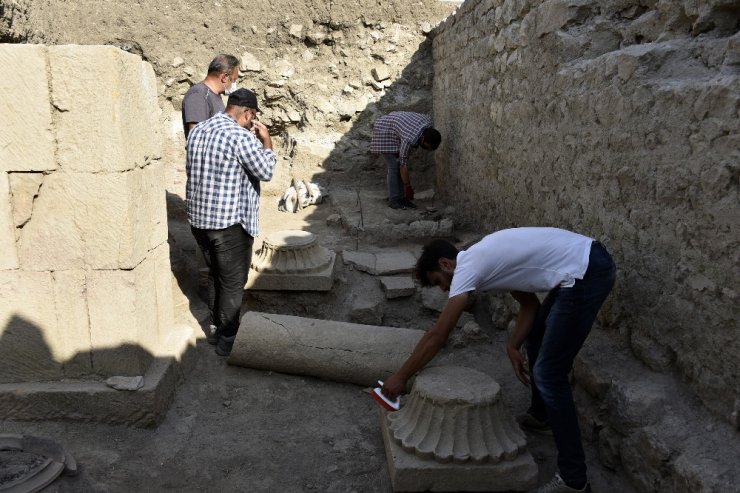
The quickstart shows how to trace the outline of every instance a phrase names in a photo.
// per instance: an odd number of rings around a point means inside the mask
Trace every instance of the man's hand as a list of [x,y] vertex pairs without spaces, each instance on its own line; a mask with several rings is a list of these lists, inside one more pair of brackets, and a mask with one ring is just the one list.
[[526,361],[521,351],[513,346],[507,344],[507,354],[517,377],[523,384],[530,385],[530,379]]
[[272,143],[270,135],[267,127],[263,123],[253,119],[251,130],[254,134],[260,141],[265,149],[272,149]]
[[405,391],[406,381],[401,378],[398,374],[394,374],[386,379],[385,380],[381,390],[384,395],[390,399],[393,400]]
[[414,190],[412,186],[410,185],[406,185],[405,188],[405,198],[410,201],[414,201]]

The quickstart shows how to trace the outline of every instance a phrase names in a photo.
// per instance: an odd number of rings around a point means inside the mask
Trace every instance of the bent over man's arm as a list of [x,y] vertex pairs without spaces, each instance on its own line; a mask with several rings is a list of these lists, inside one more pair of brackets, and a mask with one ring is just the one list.
[[526,367],[524,358],[520,350],[524,342],[531,331],[540,305],[539,300],[535,294],[526,292],[516,291],[510,293],[520,305],[515,324],[515,328],[508,341],[506,351],[517,377],[524,384],[529,385],[530,382],[528,369]]
[[385,380],[382,390],[384,394],[393,400],[404,391],[407,380],[430,362],[444,345],[468,302],[469,291],[450,298],[443,309],[436,323],[428,330],[417,344],[413,352],[399,370],[393,375]]

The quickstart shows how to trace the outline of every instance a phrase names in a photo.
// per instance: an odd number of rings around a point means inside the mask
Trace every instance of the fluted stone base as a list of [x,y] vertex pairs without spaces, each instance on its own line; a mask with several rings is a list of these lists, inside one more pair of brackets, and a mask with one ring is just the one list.
[[245,289],[261,290],[330,291],[333,285],[333,271],[336,258],[336,254],[317,243],[315,235],[309,232],[298,230],[286,230],[270,234],[264,240],[260,249],[254,256]]
[[382,414],[383,435],[394,491],[523,491],[536,486],[537,467],[526,448],[526,438],[503,406],[498,383],[487,375],[469,368],[440,366],[427,368],[418,375],[410,395],[399,412]]

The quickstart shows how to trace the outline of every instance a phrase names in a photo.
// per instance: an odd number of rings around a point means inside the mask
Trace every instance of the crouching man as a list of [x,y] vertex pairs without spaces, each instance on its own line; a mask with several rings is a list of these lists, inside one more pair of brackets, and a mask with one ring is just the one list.
[[[575,357],[589,334],[597,313],[614,285],[616,270],[613,260],[602,244],[586,236],[556,228],[527,227],[502,230],[491,234],[464,251],[459,251],[451,244],[440,239],[426,245],[417,264],[416,273],[423,286],[436,286],[449,293],[449,298],[437,321],[420,340],[413,352],[397,373],[386,379],[382,390],[391,400],[404,391],[407,380],[426,365],[441,349],[467,304],[472,291],[508,291],[520,304],[514,330],[509,339],[506,350],[517,378],[531,389],[531,405],[526,414],[519,418],[520,426],[541,432],[552,431],[558,452],[559,473],[548,483],[538,490],[543,493],[590,491],[580,430],[568,377]],[[529,368],[525,367],[525,359],[521,350],[526,341]],[[536,292],[549,292],[541,304]]]

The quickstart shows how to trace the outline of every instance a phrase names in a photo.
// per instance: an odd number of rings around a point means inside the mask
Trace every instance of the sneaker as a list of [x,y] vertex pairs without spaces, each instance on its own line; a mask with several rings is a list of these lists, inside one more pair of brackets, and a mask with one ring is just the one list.
[[207,342],[211,345],[217,345],[218,341],[221,336],[221,329],[214,325],[210,325],[208,331],[207,338]]
[[531,432],[544,435],[552,435],[552,430],[550,424],[546,421],[542,421],[527,413],[525,414],[519,415],[516,419],[521,429]]
[[552,480],[540,487],[536,492],[538,493],[591,493],[592,491],[588,481],[582,489],[578,489],[570,487],[565,483],[558,473],[556,473]]
[[392,201],[394,202],[390,202],[389,207],[393,209],[404,210],[408,207],[402,202],[398,202]]
[[414,203],[409,200],[405,199],[402,200],[403,205],[407,208],[414,209],[418,208],[417,207]]
[[228,337],[222,336],[218,339],[215,350],[216,354],[220,356],[229,356],[232,350],[236,335]]

